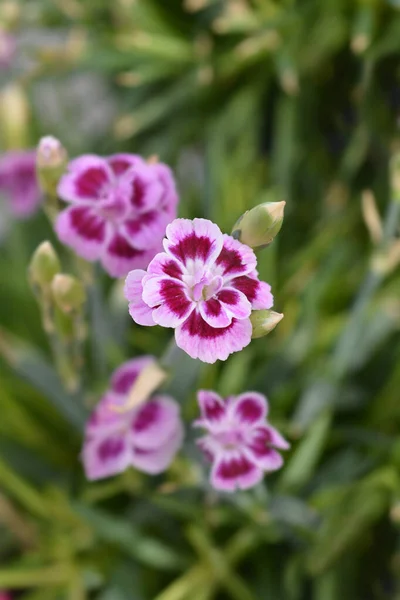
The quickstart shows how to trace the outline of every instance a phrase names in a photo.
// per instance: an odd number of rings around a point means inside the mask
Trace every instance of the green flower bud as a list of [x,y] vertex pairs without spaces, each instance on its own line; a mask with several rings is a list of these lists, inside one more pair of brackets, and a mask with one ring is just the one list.
[[271,310],[256,310],[251,313],[250,319],[253,327],[252,336],[253,339],[261,338],[271,332],[282,319],[283,319],[284,315]]
[[232,231],[232,236],[236,239],[254,249],[260,249],[269,245],[281,229],[284,213],[285,201],[279,202],[267,202],[257,206],[243,214],[236,223]]
[[86,293],[83,284],[76,278],[70,275],[64,274],[57,274],[54,278],[51,284],[51,288],[54,301],[57,306],[63,313],[68,314],[81,310],[83,305],[86,301]]
[[55,275],[61,271],[61,266],[60,261],[52,245],[48,240],[40,244],[32,256],[28,270],[30,280],[33,286],[38,286],[41,288],[49,287]]
[[59,140],[52,136],[46,136],[41,138],[37,147],[36,162],[38,178],[42,189],[48,195],[52,197],[57,197],[57,186],[60,178],[64,172],[68,161],[68,155],[66,150]]

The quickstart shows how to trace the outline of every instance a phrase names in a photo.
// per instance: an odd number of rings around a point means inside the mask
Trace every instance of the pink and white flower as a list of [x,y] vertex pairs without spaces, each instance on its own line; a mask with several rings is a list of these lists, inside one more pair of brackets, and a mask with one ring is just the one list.
[[68,172],[61,178],[58,188],[58,195],[71,205],[61,212],[56,223],[56,231],[61,241],[74,249],[76,253],[89,261],[100,260],[105,270],[113,277],[125,276],[132,268],[146,268],[149,262],[161,248],[166,226],[175,217],[178,199],[173,177],[169,168],[161,163],[148,163],[139,156],[130,154],[118,154],[105,158],[94,155],[84,155],[71,161],[68,166]]
[[268,404],[264,396],[255,392],[247,392],[235,397],[231,396],[224,401],[219,395],[212,391],[200,390],[197,395],[201,413],[201,418],[194,422],[194,426],[205,429],[208,433],[197,441],[198,445],[212,465],[210,480],[212,485],[215,489],[232,492],[238,489],[247,489],[259,483],[262,479],[265,473],[277,470],[283,465],[283,460],[277,449],[288,449],[289,445],[279,432],[267,422]]
[[41,200],[41,194],[36,175],[36,154],[35,150],[28,150],[24,151],[10,151],[0,156],[0,195],[4,196],[9,206],[11,213],[18,218],[28,218],[35,212],[39,205]]
[[217,225],[206,219],[177,219],[167,226],[163,252],[156,255],[149,265],[146,272],[142,270],[133,270],[126,278],[125,295],[129,303],[129,312],[136,323],[149,326],[157,325],[174,328],[176,343],[193,358],[198,358],[204,362],[213,363],[217,360],[226,360],[231,353],[241,350],[250,343],[252,332],[250,317],[252,310],[269,309],[273,303],[270,285],[259,281],[256,268],[257,260],[252,249],[220,231]]
[[131,467],[150,474],[157,474],[163,471],[169,466],[182,444],[184,432],[178,404],[169,396],[157,394],[139,406],[127,412],[120,412],[114,407],[125,406],[130,388],[143,368],[153,361],[153,357],[145,356],[125,363],[115,371],[111,379],[111,386],[98,404],[86,426],[86,435],[82,455],[85,472],[88,479],[95,480],[118,474]]

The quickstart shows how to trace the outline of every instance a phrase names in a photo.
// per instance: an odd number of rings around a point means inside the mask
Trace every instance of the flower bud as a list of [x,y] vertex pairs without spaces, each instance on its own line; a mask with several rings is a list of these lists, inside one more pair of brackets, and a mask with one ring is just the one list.
[[52,245],[48,240],[40,244],[34,253],[31,259],[28,271],[31,282],[34,285],[43,288],[50,286],[53,279],[61,269],[61,265],[58,257]]
[[57,274],[54,278],[51,284],[51,288],[54,301],[60,310],[64,313],[69,314],[73,312],[79,311],[82,307],[86,300],[86,294],[83,284],[76,278],[70,275],[64,274]]
[[59,140],[52,136],[45,136],[40,139],[37,149],[36,160],[37,171],[40,184],[42,188],[49,196],[57,196],[57,185],[60,178],[64,172],[68,161],[68,155],[66,150]]
[[236,239],[254,249],[260,249],[269,245],[280,230],[282,225],[284,213],[285,201],[279,202],[267,202],[257,206],[243,214],[236,223],[232,231],[232,236]]
[[283,319],[284,315],[271,310],[258,310],[252,312],[250,318],[253,327],[252,336],[253,339],[261,338],[271,332],[282,319]]

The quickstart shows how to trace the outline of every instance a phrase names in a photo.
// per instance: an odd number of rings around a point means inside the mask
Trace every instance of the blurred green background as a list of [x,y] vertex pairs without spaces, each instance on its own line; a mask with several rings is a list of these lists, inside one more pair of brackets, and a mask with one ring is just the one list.
[[[398,223],[400,190],[396,153],[400,146],[400,3],[396,0],[30,0],[1,0],[0,24],[15,36],[17,45],[10,69],[1,72],[0,133],[1,150],[35,146],[41,135],[52,134],[61,139],[72,157],[85,152],[104,154],[125,151],[158,156],[174,168],[180,192],[180,216],[211,218],[226,232],[246,209],[268,199],[286,200],[286,216],[281,232],[270,248],[259,253],[260,275],[273,285],[276,310],[286,315],[275,331],[219,365],[206,366],[188,359],[175,365],[170,390],[179,401],[187,421],[197,416],[196,389],[206,387],[225,395],[255,388],[269,397],[271,420],[293,444],[284,468],[251,492],[220,497],[208,487],[206,471],[189,432],[183,453],[165,476],[153,478],[131,471],[102,483],[86,483],[79,460],[85,414],[105,388],[112,369],[128,357],[149,352],[161,356],[171,336],[167,329],[135,327],[128,318],[120,284],[98,271],[89,309],[91,329],[83,394],[70,396],[63,388],[53,368],[38,308],[25,276],[31,254],[43,239],[55,240],[43,213],[26,222],[11,222],[2,214],[0,249],[0,586],[24,600],[400,600],[400,292]],[[66,251],[63,255],[65,269],[73,273],[74,265]]]

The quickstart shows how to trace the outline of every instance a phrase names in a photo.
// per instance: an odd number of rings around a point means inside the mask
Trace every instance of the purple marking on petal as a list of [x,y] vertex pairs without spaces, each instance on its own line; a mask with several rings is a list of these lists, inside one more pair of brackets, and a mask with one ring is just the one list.
[[212,470],[211,479],[212,485],[217,489],[224,491],[233,491],[238,488],[243,489],[247,489],[254,486],[262,479],[263,473],[261,469],[244,454],[231,454],[227,453],[226,455],[222,454],[216,461]]
[[132,259],[144,253],[134,248],[128,243],[124,237],[116,233],[112,239],[108,247],[108,252],[119,257],[126,259]]
[[205,340],[210,340],[221,337],[225,335],[227,331],[232,328],[235,320],[232,320],[232,323],[226,327],[218,328],[211,327],[201,316],[197,311],[194,311],[187,320],[182,326],[183,330],[189,333],[190,336],[203,338]]
[[226,280],[240,275],[244,275],[255,270],[257,262],[255,255],[252,249],[229,236],[224,233],[223,240],[223,246],[215,264],[217,269]]
[[254,300],[257,294],[257,289],[259,286],[259,280],[251,278],[247,276],[242,276],[232,279],[231,285],[243,293],[251,303]]
[[191,301],[187,299],[184,288],[174,280],[165,279],[161,281],[160,288],[160,294],[171,312],[178,316],[180,318],[184,316],[187,312],[192,303]]
[[167,253],[163,252],[156,255],[149,265],[147,270],[148,274],[160,276],[166,275],[172,278],[175,278],[181,280],[183,275],[183,272],[180,264],[176,260],[171,258]]
[[233,318],[231,324],[226,327],[216,328],[209,326],[197,311],[193,311],[188,319],[179,327],[175,331],[175,337],[177,345],[184,350],[193,358],[198,358],[203,361],[209,363],[213,363],[217,360],[226,360],[231,353],[241,350],[250,343],[251,339],[252,329],[250,318],[239,320]]
[[213,240],[205,236],[199,236],[194,232],[180,240],[178,244],[170,246],[170,252],[179,260],[184,263],[189,259],[199,258],[205,262],[212,247]]
[[115,437],[106,439],[99,445],[97,450],[99,459],[104,462],[114,459],[124,451],[125,444],[123,439]]
[[148,428],[154,424],[157,420],[159,416],[160,411],[160,407],[158,403],[153,401],[149,401],[145,404],[144,404],[134,421],[132,426],[134,431],[138,433]]
[[131,387],[141,371],[155,360],[153,356],[141,356],[141,357],[130,360],[124,363],[117,369],[114,372],[111,379],[111,387],[113,391],[124,396],[129,393]]
[[222,420],[225,415],[226,410],[226,406],[223,400],[214,392],[206,390],[200,390],[198,393],[198,400],[203,418],[207,421],[214,423]]
[[86,170],[76,177],[75,184],[77,195],[83,198],[89,198],[100,199],[104,191],[105,186],[109,183],[108,175],[104,168],[99,167],[90,167]]
[[100,242],[104,241],[106,228],[104,220],[93,212],[91,209],[83,206],[78,206],[70,209],[70,219],[71,225],[80,235],[88,240]]
[[167,442],[180,426],[181,421],[179,413],[179,406],[173,399],[168,396],[162,395],[157,395],[134,410],[134,414],[130,431],[130,439],[134,447],[144,450],[152,449],[156,450],[163,444]]
[[229,407],[230,412],[238,423],[255,424],[266,418],[268,407],[267,401],[263,395],[255,392],[249,392],[233,398],[230,402]]
[[132,163],[126,158],[120,157],[116,156],[118,157],[111,157],[107,160],[113,172],[116,176],[119,176],[126,172],[130,167],[131,169]]
[[245,421],[251,423],[256,421],[263,416],[263,412],[261,407],[251,398],[247,398],[242,401],[237,409],[239,416]]

